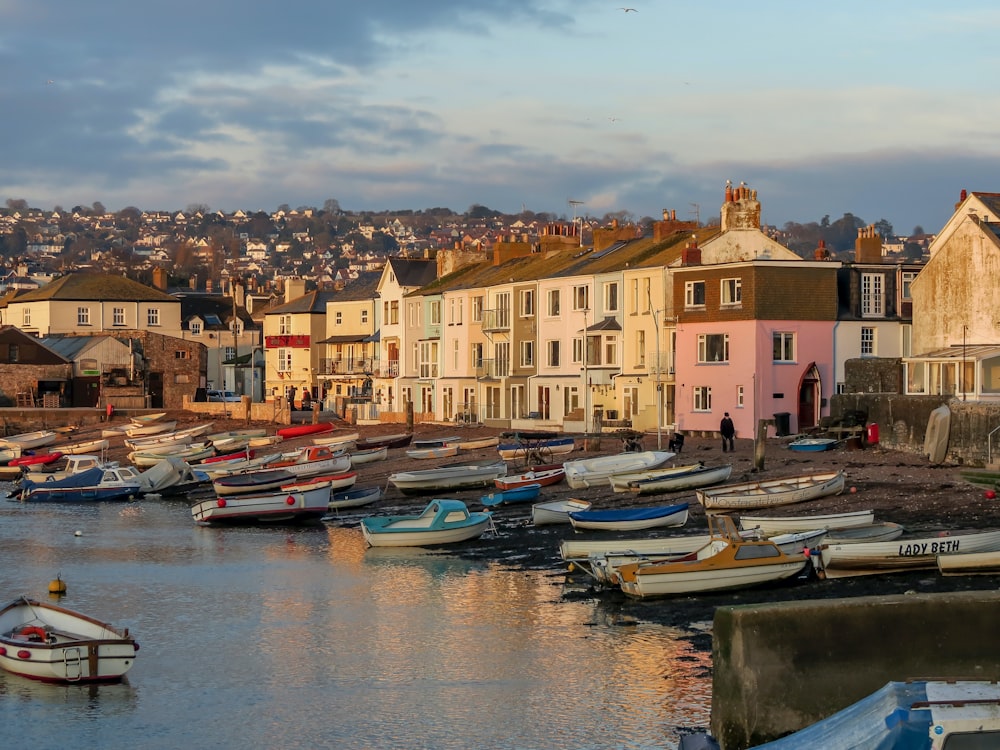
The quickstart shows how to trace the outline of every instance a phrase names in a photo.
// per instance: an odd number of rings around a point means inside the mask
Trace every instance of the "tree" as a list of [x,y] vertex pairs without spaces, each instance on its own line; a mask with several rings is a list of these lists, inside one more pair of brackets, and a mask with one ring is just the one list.
[[29,207],[28,202],[24,199],[16,199],[10,198],[5,202],[8,208],[13,211],[26,211]]
[[926,233],[924,229],[921,225],[916,225],[912,231],[911,236],[924,236]]
[[208,214],[211,210],[209,205],[201,203],[192,203],[187,206],[184,212],[186,216],[193,216],[199,213],[203,215]]
[[873,224],[873,226],[884,240],[889,240],[894,238],[893,227],[891,223],[883,218]]
[[92,205],[92,208],[95,215],[102,215],[106,213],[106,209],[103,203],[99,201],[95,201]]
[[337,199],[330,198],[325,201],[323,205],[323,211],[326,213],[330,213],[338,216],[341,212],[341,207]]

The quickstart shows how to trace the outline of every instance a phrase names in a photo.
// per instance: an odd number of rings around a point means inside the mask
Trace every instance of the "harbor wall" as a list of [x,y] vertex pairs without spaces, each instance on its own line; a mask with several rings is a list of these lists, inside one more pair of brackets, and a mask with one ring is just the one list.
[[1000,679],[1000,639],[996,639],[996,624],[1000,619],[1000,592],[970,592],[884,596],[722,607],[715,611],[713,641],[713,689],[711,730],[723,750],[744,750],[804,728],[871,694],[889,681],[915,679]]

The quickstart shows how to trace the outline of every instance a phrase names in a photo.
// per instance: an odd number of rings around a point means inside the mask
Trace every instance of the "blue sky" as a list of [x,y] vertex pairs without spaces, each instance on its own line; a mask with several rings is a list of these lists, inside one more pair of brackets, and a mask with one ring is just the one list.
[[1000,101],[991,85],[1000,69],[1000,6],[993,2],[853,1],[823,4],[777,0],[736,3],[564,0],[364,0],[357,2],[302,0],[249,4],[232,0],[92,0],[0,0],[0,199],[23,198],[36,207],[91,205],[175,210],[197,202],[221,210],[316,206],[333,197],[348,210],[418,209],[442,206],[461,212],[478,203],[511,214],[525,208],[571,216],[570,199],[582,201],[578,213],[596,216],[623,210],[641,218],[674,208],[680,218],[718,216],[726,179],[757,189],[767,224],[835,220],[848,211],[870,223],[885,218],[903,235],[918,225],[933,233],[949,218],[961,190],[1000,191]]

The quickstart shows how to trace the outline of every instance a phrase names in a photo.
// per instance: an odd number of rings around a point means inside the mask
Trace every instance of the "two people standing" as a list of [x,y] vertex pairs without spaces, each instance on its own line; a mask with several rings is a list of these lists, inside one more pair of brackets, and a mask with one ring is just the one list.
[[722,437],[722,448],[723,452],[729,451],[734,452],[735,448],[734,438],[735,436],[735,426],[728,412],[725,412],[723,418],[720,423],[720,433]]

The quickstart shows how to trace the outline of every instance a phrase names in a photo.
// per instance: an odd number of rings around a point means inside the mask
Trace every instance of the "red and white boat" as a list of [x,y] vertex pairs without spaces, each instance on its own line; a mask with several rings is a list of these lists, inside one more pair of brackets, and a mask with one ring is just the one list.
[[565,477],[565,472],[561,464],[555,465],[534,467],[524,473],[502,477],[495,480],[496,487],[502,490],[509,490],[519,488],[531,484],[538,484],[542,486],[554,485],[562,481]]
[[320,434],[333,431],[335,427],[334,423],[325,422],[314,424],[293,425],[276,430],[276,433],[286,440],[304,436]]
[[212,497],[192,505],[191,511],[194,522],[207,525],[231,525],[265,523],[299,523],[319,520],[327,514],[332,492],[329,482],[289,484],[271,492]]
[[21,466],[44,465],[51,464],[63,458],[64,454],[61,452],[54,452],[50,453],[33,455],[25,455],[9,460],[7,466]]
[[308,446],[297,452],[282,454],[282,458],[262,465],[261,469],[283,469],[292,473],[299,477],[306,477],[345,472],[351,468],[350,456],[344,452],[334,451],[325,446],[314,446]]
[[356,470],[334,474],[317,476],[303,479],[297,482],[298,486],[304,487],[316,483],[329,483],[332,490],[339,490],[352,488],[355,484],[358,476]]

